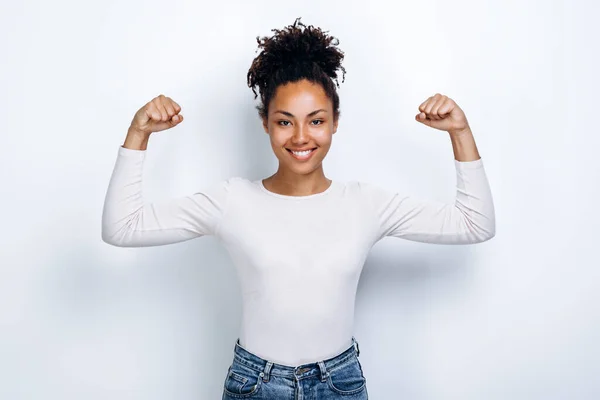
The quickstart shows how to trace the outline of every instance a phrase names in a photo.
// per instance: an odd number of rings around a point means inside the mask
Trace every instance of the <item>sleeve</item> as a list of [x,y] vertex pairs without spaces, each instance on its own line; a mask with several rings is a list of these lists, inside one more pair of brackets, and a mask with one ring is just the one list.
[[413,241],[437,244],[469,244],[487,241],[495,236],[495,211],[491,191],[481,158],[477,160],[462,162],[455,159],[456,179],[456,196],[453,204],[425,200],[420,198],[391,191],[372,184],[360,183],[361,190],[365,191],[370,202],[370,206],[374,212],[378,230],[376,242],[388,235]]
[[163,245],[185,241],[199,236],[215,234],[227,204],[233,178],[222,181],[203,191],[180,197],[157,202],[146,203],[143,198],[142,187],[143,166],[147,150],[135,150],[120,146],[114,168],[109,183],[104,202],[102,216],[102,240],[109,244],[120,247],[143,247]]

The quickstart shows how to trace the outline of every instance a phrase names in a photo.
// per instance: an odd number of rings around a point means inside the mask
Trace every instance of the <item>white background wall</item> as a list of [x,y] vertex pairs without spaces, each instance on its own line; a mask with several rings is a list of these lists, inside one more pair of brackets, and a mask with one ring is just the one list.
[[185,120],[179,127],[150,137],[144,190],[149,201],[190,193],[230,176],[266,177],[275,171],[276,161],[254,109],[256,102],[245,78],[257,46],[256,39],[292,23],[297,16],[339,38],[347,74],[340,88],[342,119],[325,164],[326,176],[338,180],[362,179],[433,199],[453,202],[455,174],[449,135],[415,122],[418,104],[437,92],[450,96],[465,110],[485,164],[496,204],[497,236],[489,242],[467,246],[426,245],[387,237],[373,247],[359,283],[355,329],[372,399],[600,399],[600,262],[598,258],[600,182],[598,122],[598,1],[423,1],[417,2],[279,1],[53,1],[2,2],[0,13],[1,48],[0,161],[1,184],[0,277],[0,399],[183,400],[219,398],[238,332],[241,306],[234,269],[226,252],[213,236],[155,248],[116,248],[100,241],[100,222],[103,200],[117,153],[135,111],[161,92],[181,104]]

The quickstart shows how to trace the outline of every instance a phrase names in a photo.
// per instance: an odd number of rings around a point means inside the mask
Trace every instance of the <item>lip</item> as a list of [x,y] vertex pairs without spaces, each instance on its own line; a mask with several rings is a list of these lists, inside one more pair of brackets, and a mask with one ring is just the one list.
[[308,155],[308,156],[303,157],[299,157],[293,154],[292,151],[286,148],[287,152],[296,160],[301,161],[306,161],[310,159],[311,159],[314,154],[318,149],[319,148],[313,148],[311,152]]

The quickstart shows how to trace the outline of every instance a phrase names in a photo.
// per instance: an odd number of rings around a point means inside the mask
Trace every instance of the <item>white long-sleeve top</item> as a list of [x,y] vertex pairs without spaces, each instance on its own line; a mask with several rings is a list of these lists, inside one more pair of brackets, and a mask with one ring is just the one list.
[[376,242],[387,236],[422,242],[442,244],[468,244],[486,241],[495,235],[495,215],[492,197],[482,160],[463,162],[455,160],[456,176],[456,195],[454,203],[427,201],[359,181],[342,182],[333,180],[331,186],[323,192],[306,196],[287,196],[268,191],[260,180],[232,177],[196,193],[159,202],[145,202],[142,193],[142,177],[146,151],[120,147],[106,194],[102,217],[102,240],[109,244],[122,247],[135,247],[165,245],[212,234],[226,247],[236,268],[242,293],[241,345],[258,356],[280,364],[295,366],[333,357],[350,346],[353,333],[355,297],[360,274],[369,251]]

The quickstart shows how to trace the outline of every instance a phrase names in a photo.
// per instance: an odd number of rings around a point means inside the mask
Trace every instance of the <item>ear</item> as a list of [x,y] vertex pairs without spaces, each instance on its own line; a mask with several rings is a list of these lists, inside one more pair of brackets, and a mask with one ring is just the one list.
[[263,128],[266,134],[270,133],[268,131],[268,120],[266,118],[262,118],[262,122]]
[[338,126],[339,118],[337,118],[334,122],[334,128],[332,134],[335,134],[337,130]]

